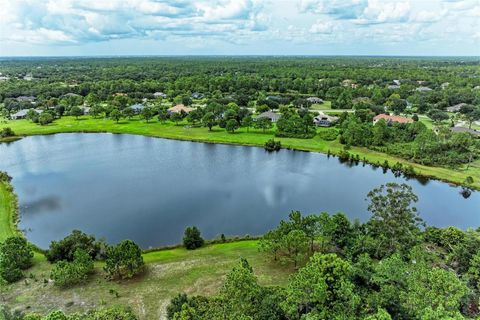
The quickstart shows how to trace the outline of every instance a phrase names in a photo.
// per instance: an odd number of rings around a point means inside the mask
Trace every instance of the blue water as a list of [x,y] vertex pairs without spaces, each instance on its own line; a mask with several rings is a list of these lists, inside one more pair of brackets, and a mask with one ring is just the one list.
[[451,225],[463,228],[480,227],[480,192],[475,192],[466,200],[460,194],[461,189],[439,181],[418,181],[414,179],[397,178],[390,172],[384,174],[381,168],[375,169],[368,165],[350,166],[340,163],[338,159],[321,154],[282,150],[276,153],[267,153],[261,148],[209,144],[169,140],[131,135],[97,134],[59,134],[47,136],[31,136],[9,144],[0,144],[0,170],[6,170],[13,178],[13,184],[19,197],[21,216],[20,228],[25,231],[30,241],[43,248],[47,248],[50,241],[60,239],[76,228],[112,243],[128,238],[137,242],[145,248],[180,243],[186,226],[197,225],[206,239],[221,235],[258,235],[273,227],[292,210],[299,210],[306,214],[343,211],[351,218],[368,219],[366,195],[371,189],[387,182],[404,182],[412,186],[420,201],[416,204],[421,216],[428,224],[441,227]]

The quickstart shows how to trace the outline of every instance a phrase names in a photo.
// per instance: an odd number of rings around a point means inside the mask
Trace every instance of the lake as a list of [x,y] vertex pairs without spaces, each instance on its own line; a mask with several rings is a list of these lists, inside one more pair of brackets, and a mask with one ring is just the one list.
[[8,172],[13,178],[13,184],[18,195],[21,214],[20,228],[25,231],[29,241],[45,249],[51,241],[61,239],[75,229],[104,238],[111,244],[124,239],[132,239],[145,248],[181,243],[185,226],[197,225],[205,238],[214,238],[223,233],[228,236],[259,235],[275,226],[293,210],[300,210],[303,214],[344,211],[350,218],[368,219],[366,195],[371,189],[387,182],[404,182],[412,186],[420,201],[416,204],[421,216],[428,224],[442,227],[452,225],[463,228],[480,226],[480,192],[475,192],[466,200],[460,194],[460,188],[438,181],[418,181],[414,179],[397,178],[390,172],[383,174],[382,169],[364,165],[350,166],[340,163],[338,159],[321,154],[284,150],[270,154],[261,148],[197,143],[121,134],[59,134],[55,135],[27,137],[11,144],[0,144],[0,169]]

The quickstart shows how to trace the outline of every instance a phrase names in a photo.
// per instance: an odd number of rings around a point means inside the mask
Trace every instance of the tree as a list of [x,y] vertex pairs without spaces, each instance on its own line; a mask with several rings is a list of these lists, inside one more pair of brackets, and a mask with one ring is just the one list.
[[226,122],[226,128],[227,132],[234,133],[234,131],[238,128],[238,124],[237,120],[233,119],[231,119]]
[[241,124],[242,126],[247,128],[247,132],[249,132],[249,128],[252,127],[252,126],[254,122],[252,116],[248,115],[242,119]]
[[439,110],[434,110],[436,109],[429,111],[428,116],[435,122],[441,122],[445,120],[449,119],[449,117],[447,113]]
[[119,110],[115,108],[115,109],[112,110],[109,114],[109,116],[110,118],[118,123],[121,118],[122,118],[122,114]]
[[471,127],[474,121],[476,121],[480,120],[480,107],[475,107],[477,108],[473,108],[473,110],[464,114],[465,118],[469,124],[469,129],[471,129]]
[[103,111],[104,113],[104,109],[101,105],[97,104],[94,104],[90,109],[89,113],[92,117],[97,118]]
[[176,125],[178,125],[178,122],[182,121],[183,117],[182,113],[180,112],[175,112],[170,115],[170,119],[175,122]]
[[262,118],[257,118],[255,122],[254,127],[258,129],[262,129],[264,133],[266,129],[269,129],[273,127],[272,122],[270,118],[266,117],[260,117]]
[[38,112],[33,109],[30,109],[27,111],[26,118],[27,119],[33,122],[37,122],[39,117],[39,116]]
[[193,250],[199,248],[204,245],[204,240],[201,236],[199,229],[195,226],[192,227],[187,227],[185,230],[183,239],[183,243],[185,247],[189,250]]
[[308,248],[308,238],[305,233],[301,230],[291,230],[287,235],[282,238],[282,247],[286,249],[289,259],[293,261],[295,269],[296,268],[299,260],[306,252]]
[[187,121],[195,125],[196,123],[201,121],[204,113],[202,108],[197,108],[193,110],[187,115]]
[[273,256],[275,262],[276,260],[277,262],[278,254],[282,248],[282,240],[283,236],[282,232],[278,229],[268,231],[260,240],[259,245],[260,250],[269,253]]
[[117,278],[125,279],[130,278],[143,271],[144,263],[140,247],[134,242],[130,240],[124,240],[115,246],[109,246],[107,249],[104,269],[110,279]]
[[38,117],[38,121],[40,125],[46,125],[53,122],[54,118],[49,112],[42,112]]
[[155,110],[151,107],[146,107],[142,109],[141,114],[143,118],[148,123],[150,119],[152,119],[155,114]]
[[134,109],[130,108],[126,108],[122,110],[122,112],[123,116],[124,116],[130,120],[130,119],[134,117],[136,113]]
[[94,236],[89,236],[82,232],[78,230],[73,230],[71,234],[67,236],[63,239],[59,241],[52,241],[48,250],[45,254],[49,262],[55,262],[63,260],[68,261],[73,261],[74,257],[74,254],[77,249],[81,249],[88,253],[93,260],[100,254],[102,243],[97,241]]
[[72,116],[76,116],[77,121],[80,116],[84,115],[84,110],[77,106],[73,106],[70,110],[69,114]]
[[2,243],[0,245],[0,278],[2,278],[8,282],[14,282],[22,278],[23,276],[22,270],[29,268],[32,264],[33,252],[31,247],[23,237],[14,236],[8,238]]
[[368,224],[373,237],[377,239],[378,243],[375,255],[380,257],[391,254],[397,251],[407,251],[412,247],[419,242],[420,231],[419,226],[423,224],[422,219],[418,216],[417,209],[411,205],[419,200],[413,192],[411,187],[405,184],[388,183],[374,189],[368,193],[368,198],[370,202],[368,209],[372,214]]
[[165,123],[165,122],[169,117],[168,111],[166,109],[162,108],[160,110],[159,108],[158,114],[158,118],[159,122],[164,123]]
[[360,300],[354,291],[354,286],[351,280],[352,268],[350,264],[334,254],[325,254],[315,253],[310,259],[306,266],[300,269],[297,273],[293,274],[288,284],[286,291],[286,299],[281,304],[282,308],[285,312],[288,318],[293,320],[302,319],[351,319],[356,318],[356,309],[359,304]]
[[216,120],[215,116],[213,112],[208,112],[203,116],[202,121],[203,126],[208,127],[209,129],[209,131],[211,131],[213,126],[216,124]]
[[65,261],[63,260],[56,263],[51,272],[50,278],[54,281],[55,285],[62,287],[66,287],[81,283],[87,279],[89,274],[93,272],[94,268],[94,264],[92,259],[85,251],[81,249],[77,249],[74,254],[74,258],[72,262]]
[[228,275],[222,288],[220,294],[224,308],[225,306],[224,312],[234,317],[236,316],[251,315],[254,308],[254,301],[260,290],[260,286],[258,285],[257,280],[253,273],[252,269],[246,260],[242,259],[233,269]]

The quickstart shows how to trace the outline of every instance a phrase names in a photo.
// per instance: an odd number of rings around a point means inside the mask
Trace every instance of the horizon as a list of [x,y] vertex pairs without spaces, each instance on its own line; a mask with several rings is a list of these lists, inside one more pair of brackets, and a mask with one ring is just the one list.
[[174,1],[160,0],[105,1],[83,0],[50,0],[42,2],[34,2],[26,0],[13,0],[4,4],[0,17],[0,57],[52,57],[155,56],[327,56],[476,57],[480,55],[480,2],[476,0],[427,0],[423,1],[403,0],[399,1],[361,0],[309,0],[287,1],[257,0]]

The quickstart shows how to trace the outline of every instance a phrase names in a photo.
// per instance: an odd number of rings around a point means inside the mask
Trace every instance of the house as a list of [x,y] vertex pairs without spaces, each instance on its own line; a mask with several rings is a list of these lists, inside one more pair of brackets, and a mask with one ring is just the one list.
[[393,116],[385,114],[379,114],[373,118],[373,124],[375,124],[379,121],[383,119],[384,120],[390,125],[394,122],[399,123],[412,123],[413,121],[412,119],[400,116]]
[[451,127],[450,131],[457,133],[467,133],[471,134],[476,137],[480,137],[480,132],[479,130],[471,129],[463,127]]
[[427,92],[432,91],[432,89],[428,87],[422,86],[415,89],[415,90],[419,92]]
[[130,106],[127,108],[134,110],[136,113],[140,113],[145,107],[144,105],[140,104],[135,104]]
[[387,88],[393,90],[400,89],[400,85],[394,84],[390,84],[392,85],[388,85]]
[[277,122],[280,119],[281,115],[270,111],[266,111],[258,115],[255,119],[268,118],[273,122]]
[[319,115],[315,116],[313,120],[313,121],[317,126],[328,127],[334,124],[340,118],[333,116],[327,115],[322,112],[320,112]]
[[91,108],[87,106],[84,105],[79,107],[84,113],[85,114],[89,114]]
[[401,83],[400,80],[394,80],[392,81],[394,85],[400,86]]
[[462,107],[467,106],[467,104],[465,103],[461,103],[457,104],[453,106],[447,107],[446,110],[448,112],[458,112],[460,111]]
[[73,93],[69,93],[65,94],[62,96],[63,98],[74,97],[81,97],[81,95]]
[[168,114],[179,113],[183,112],[188,114],[189,113],[195,109],[186,106],[182,104],[179,104],[175,106],[170,108],[167,110]]
[[33,96],[20,96],[15,99],[19,102],[33,102],[35,101],[35,97]]
[[166,98],[167,96],[165,93],[161,92],[156,92],[153,94],[154,98]]
[[270,95],[266,97],[266,100],[281,100],[283,99],[279,96],[274,95]]
[[13,120],[23,119],[26,118],[27,114],[28,114],[29,110],[33,110],[37,112],[39,114],[43,112],[43,110],[31,109],[22,109],[17,112],[13,114],[10,115],[10,118]]
[[24,76],[23,79],[27,81],[29,81],[33,80],[33,78],[32,74],[28,74]]
[[197,99],[202,99],[204,97],[203,94],[202,94],[198,92],[195,92],[191,94],[192,98]]
[[309,102],[309,103],[316,104],[321,104],[325,101],[324,100],[318,97],[310,97],[305,100]]

